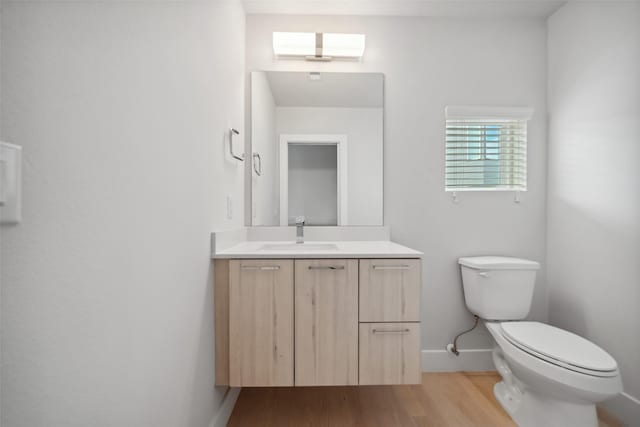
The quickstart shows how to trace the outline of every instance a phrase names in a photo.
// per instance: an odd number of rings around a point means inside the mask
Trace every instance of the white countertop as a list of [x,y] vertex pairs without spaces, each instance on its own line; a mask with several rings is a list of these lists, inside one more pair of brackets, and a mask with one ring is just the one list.
[[[261,259],[306,258],[420,258],[423,253],[390,241],[309,241],[299,246],[294,242],[272,241],[244,241],[214,253],[213,258],[220,259]],[[316,249],[304,245],[319,245]],[[336,248],[327,248],[334,244]],[[265,251],[265,246],[269,248]]]

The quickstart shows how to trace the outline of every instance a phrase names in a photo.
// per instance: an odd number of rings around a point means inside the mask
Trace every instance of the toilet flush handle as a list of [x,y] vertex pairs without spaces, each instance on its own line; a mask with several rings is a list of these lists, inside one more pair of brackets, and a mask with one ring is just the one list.
[[486,278],[490,277],[490,276],[489,272],[482,272],[478,273],[479,275],[480,276]]

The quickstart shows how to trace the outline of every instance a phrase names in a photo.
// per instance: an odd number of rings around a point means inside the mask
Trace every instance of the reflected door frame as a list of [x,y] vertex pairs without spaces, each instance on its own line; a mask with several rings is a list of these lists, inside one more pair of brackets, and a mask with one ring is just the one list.
[[289,144],[328,145],[336,145],[337,159],[337,194],[338,226],[342,226],[347,225],[347,135],[339,134],[280,134],[280,141],[279,169],[280,205],[280,226],[288,226],[288,150]]

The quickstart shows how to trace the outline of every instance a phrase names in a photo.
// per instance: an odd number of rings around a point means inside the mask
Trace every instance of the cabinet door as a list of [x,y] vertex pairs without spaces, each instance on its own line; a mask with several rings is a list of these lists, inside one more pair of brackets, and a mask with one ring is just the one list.
[[316,385],[354,385],[358,383],[358,260],[296,260],[295,267],[295,382],[297,386]]
[[364,385],[395,384],[417,384],[421,382],[420,356],[419,344],[420,340],[420,323],[361,323],[359,333],[360,344],[359,349],[360,358],[359,369],[359,384]]
[[362,259],[360,263],[360,322],[369,322],[420,321],[421,264],[419,259]]
[[231,260],[229,268],[229,366],[231,386],[292,386],[294,370],[293,363],[293,260]]

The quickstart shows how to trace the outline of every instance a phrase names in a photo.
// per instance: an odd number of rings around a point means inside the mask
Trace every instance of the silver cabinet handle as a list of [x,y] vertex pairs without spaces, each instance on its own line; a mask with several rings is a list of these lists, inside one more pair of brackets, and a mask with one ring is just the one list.
[[311,270],[343,270],[346,268],[343,266],[309,266],[308,269]]
[[241,266],[242,271],[243,270],[250,270],[269,271],[273,271],[280,270],[280,266]]
[[406,328],[402,329],[388,330],[372,329],[372,333],[375,334],[397,333],[401,334],[408,333],[410,332],[410,329]]
[[373,265],[372,269],[377,270],[409,270],[411,266],[407,265]]
[[252,158],[253,156],[253,168],[257,176],[261,176],[262,172],[262,170],[261,157],[259,153],[253,153]]

